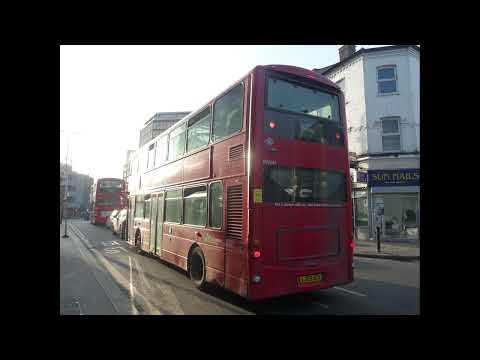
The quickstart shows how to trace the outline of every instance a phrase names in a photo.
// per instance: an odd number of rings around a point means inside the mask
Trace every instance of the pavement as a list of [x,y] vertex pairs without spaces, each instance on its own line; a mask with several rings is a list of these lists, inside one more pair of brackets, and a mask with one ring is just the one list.
[[380,244],[380,252],[377,252],[377,245],[376,241],[355,240],[354,256],[361,257],[377,258],[404,261],[420,260],[420,248],[418,242],[414,243],[405,242],[383,241]]
[[60,315],[102,315],[133,314],[130,304],[130,300],[127,294],[119,288],[108,271],[102,266],[92,254],[77,234],[73,232],[69,224],[67,232],[68,238],[63,238],[64,226],[62,225],[60,229]]

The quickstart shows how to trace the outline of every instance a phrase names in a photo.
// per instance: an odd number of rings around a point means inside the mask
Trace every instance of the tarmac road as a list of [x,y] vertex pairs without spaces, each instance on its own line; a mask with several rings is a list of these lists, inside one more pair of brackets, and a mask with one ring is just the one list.
[[212,287],[203,292],[195,288],[186,275],[184,271],[158,259],[141,253],[124,241],[113,235],[111,231],[102,226],[95,226],[84,220],[69,220],[69,238],[60,238],[61,314],[128,314],[191,315],[301,314],[310,315],[388,315],[419,314],[419,281],[420,261],[407,262],[381,259],[355,258],[355,281],[348,285],[306,294],[293,295],[256,302],[249,302],[242,298],[218,287]]

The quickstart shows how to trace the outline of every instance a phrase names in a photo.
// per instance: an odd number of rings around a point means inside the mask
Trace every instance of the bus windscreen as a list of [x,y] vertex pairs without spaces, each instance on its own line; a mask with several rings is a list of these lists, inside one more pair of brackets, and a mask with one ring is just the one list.
[[268,107],[275,109],[287,111],[316,117],[334,122],[340,125],[339,104],[337,95],[326,92],[316,89],[304,86],[284,80],[279,79],[272,77],[268,77]]
[[346,187],[345,174],[334,171],[326,171],[319,169],[277,166],[264,166],[263,172],[264,174],[264,201],[269,202],[299,203],[342,204],[346,203]]
[[121,181],[115,180],[104,180],[100,182],[99,183],[99,191],[102,192],[118,192],[122,190],[123,188],[123,184]]

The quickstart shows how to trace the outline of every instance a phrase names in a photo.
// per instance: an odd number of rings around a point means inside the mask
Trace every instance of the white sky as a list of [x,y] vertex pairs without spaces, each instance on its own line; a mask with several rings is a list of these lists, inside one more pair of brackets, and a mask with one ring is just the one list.
[[[257,65],[278,64],[293,65],[309,69],[323,67],[338,61],[338,48],[342,45],[312,46],[162,46],[70,46],[62,45],[60,51],[60,129],[64,131],[60,136],[60,160],[64,163],[67,149],[66,133],[76,132],[70,139],[69,163],[72,162],[74,171],[89,175],[96,179],[100,177],[121,177],[127,149],[137,149],[140,130],[146,121],[157,112],[178,111],[192,111],[199,108]],[[374,47],[383,45],[357,45],[357,49]]]

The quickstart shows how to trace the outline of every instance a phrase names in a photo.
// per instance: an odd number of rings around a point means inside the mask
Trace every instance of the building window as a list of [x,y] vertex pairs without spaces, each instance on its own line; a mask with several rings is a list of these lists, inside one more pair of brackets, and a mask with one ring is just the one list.
[[181,223],[182,207],[182,195],[181,190],[166,191],[165,204],[165,221],[177,223]]
[[234,88],[215,103],[213,113],[214,111],[213,122],[213,141],[229,136],[241,130],[243,121],[243,96],[244,92],[243,87],[243,82]]
[[210,108],[208,108],[193,118],[189,120],[187,135],[187,153],[208,144],[210,139]]
[[217,182],[210,184],[210,194],[209,198],[210,204],[209,208],[210,210],[210,217],[209,224],[210,222],[210,227],[215,228],[221,228],[223,223],[223,186],[221,182]]
[[389,117],[381,119],[382,127],[382,144],[384,152],[395,151],[401,151],[400,132],[400,117]]
[[206,186],[200,186],[192,188],[186,188],[184,191],[184,223],[193,225],[206,226],[207,204],[207,197]]
[[355,192],[354,197],[355,224],[356,227],[368,226],[368,205],[367,194],[366,190],[361,192]]
[[397,93],[397,73],[395,64],[388,66],[377,67],[377,74],[378,94],[381,95],[389,94],[393,93]]
[[169,143],[168,160],[170,161],[178,158],[184,154],[185,146],[185,124],[181,125],[183,126],[178,127],[172,131],[170,134]]

